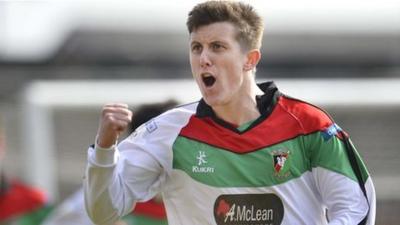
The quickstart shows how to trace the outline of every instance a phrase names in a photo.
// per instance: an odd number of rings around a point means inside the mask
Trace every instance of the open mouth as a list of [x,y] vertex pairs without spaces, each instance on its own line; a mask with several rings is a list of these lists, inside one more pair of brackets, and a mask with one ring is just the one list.
[[208,73],[204,73],[206,74],[202,74],[202,80],[206,87],[210,87],[213,86],[214,82],[215,84],[216,78],[214,76]]

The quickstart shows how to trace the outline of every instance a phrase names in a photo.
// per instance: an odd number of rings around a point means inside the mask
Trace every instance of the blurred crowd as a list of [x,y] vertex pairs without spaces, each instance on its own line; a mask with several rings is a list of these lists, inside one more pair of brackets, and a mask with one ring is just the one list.
[[[44,191],[31,186],[17,178],[8,176],[6,172],[3,168],[2,163],[6,158],[5,154],[6,146],[5,135],[0,120],[0,225],[93,225],[86,213],[82,188],[79,189],[69,197],[58,204],[50,202]],[[122,220],[117,222],[115,225],[167,225],[166,213],[161,196],[156,196],[155,198],[143,203],[137,203],[134,211],[130,214],[125,216]],[[140,106],[136,109],[132,121],[130,132],[131,134],[137,128],[148,121],[152,118],[177,105],[176,100],[170,100],[162,103],[148,104]]]

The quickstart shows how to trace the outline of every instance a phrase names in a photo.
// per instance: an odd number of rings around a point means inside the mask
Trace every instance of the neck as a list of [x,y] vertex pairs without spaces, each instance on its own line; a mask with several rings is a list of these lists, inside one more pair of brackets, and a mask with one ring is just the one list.
[[242,90],[247,90],[238,94],[242,96],[238,96],[232,101],[227,104],[213,107],[213,110],[218,117],[223,120],[229,123],[239,126],[247,122],[257,119],[261,115],[257,107],[256,96],[264,93],[261,91],[253,80],[252,82],[248,82],[248,86]]

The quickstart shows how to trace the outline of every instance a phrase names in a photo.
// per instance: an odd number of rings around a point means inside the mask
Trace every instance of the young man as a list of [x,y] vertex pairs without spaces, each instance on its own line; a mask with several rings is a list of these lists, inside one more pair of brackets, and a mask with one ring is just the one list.
[[95,147],[89,149],[88,167],[85,182],[85,194],[88,213],[97,224],[109,224],[117,218],[130,212],[132,203],[145,201],[161,191],[163,196],[170,225],[204,224],[231,225],[280,224],[284,225],[337,224],[375,224],[375,197],[373,184],[364,165],[347,136],[323,111],[312,105],[283,95],[272,82],[257,85],[255,81],[255,68],[261,56],[260,51],[263,28],[262,20],[251,6],[236,2],[211,1],[197,5],[189,14],[187,24],[190,36],[190,60],[193,76],[198,85],[203,97],[200,101],[173,109],[155,118],[116,146],[118,136],[129,124],[131,113],[125,104],[108,104],[103,108]]

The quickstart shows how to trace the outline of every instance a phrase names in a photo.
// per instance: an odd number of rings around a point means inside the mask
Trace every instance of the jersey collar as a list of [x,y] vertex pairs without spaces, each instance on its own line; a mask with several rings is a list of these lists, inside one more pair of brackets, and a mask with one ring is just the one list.
[[271,113],[277,101],[279,96],[281,95],[273,81],[270,81],[262,83],[256,85],[261,89],[265,94],[256,96],[257,107],[261,115],[259,118],[257,118],[253,124],[243,131],[238,131],[236,127],[234,127],[229,123],[217,117],[211,107],[202,98],[197,106],[196,113],[196,117],[201,118],[209,117],[217,123],[227,128],[236,132],[243,133],[248,130],[255,126],[266,119]]

